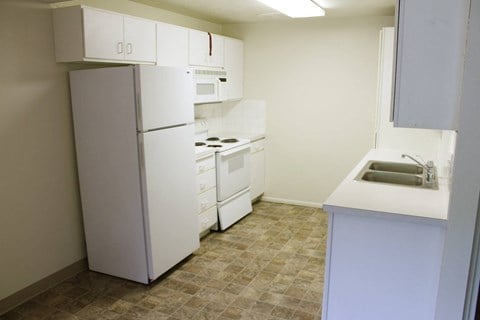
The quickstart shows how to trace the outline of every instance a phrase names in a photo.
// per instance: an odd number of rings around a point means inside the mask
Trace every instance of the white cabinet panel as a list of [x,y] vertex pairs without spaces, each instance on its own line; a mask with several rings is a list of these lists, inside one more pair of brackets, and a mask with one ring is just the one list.
[[264,151],[265,143],[265,138],[260,140],[252,143],[251,148],[251,173],[250,194],[252,200],[260,196],[264,193],[265,189],[265,149]]
[[417,320],[434,319],[435,308],[445,232],[445,228],[440,221],[413,220],[409,217],[343,208],[334,208],[329,210],[329,223],[323,311],[322,319],[333,320],[367,319],[372,320]]
[[216,186],[216,177],[215,170],[210,170],[197,176],[197,193],[201,193]]
[[195,30],[189,30],[189,64],[195,66],[222,67],[224,66],[224,37],[206,32]]
[[466,23],[468,15],[468,0],[453,1],[449,0],[397,0],[397,47],[394,102],[394,125],[400,127],[439,129],[455,129],[457,113],[461,92],[464,54],[466,39]]
[[56,58],[57,62],[68,62],[91,61],[124,63],[128,62],[153,64],[156,59],[156,29],[154,21],[132,17],[113,12],[82,6],[73,6],[55,9],[53,13]]
[[200,174],[210,170],[215,169],[215,155],[213,154],[205,158],[198,160],[197,161],[197,174]]
[[227,73],[228,79],[226,87],[227,87],[227,100],[238,100],[243,98],[243,77],[244,55],[244,46],[241,40],[225,37],[225,69]]
[[156,27],[154,22],[125,16],[124,19],[124,35],[125,55],[125,59],[131,61],[156,62],[156,47],[153,45],[156,40]]
[[187,67],[188,65],[189,52],[188,35],[189,29],[165,23],[157,23],[157,65],[166,66],[174,66]]
[[198,203],[198,213],[200,213],[210,208],[215,205],[216,205],[216,188],[212,188],[202,193],[197,195]]
[[84,36],[85,48],[85,58],[96,58],[110,60],[123,60],[125,50],[123,40],[123,17],[122,15],[96,10],[89,8],[83,8],[83,15]]
[[201,233],[207,230],[216,224],[218,220],[217,213],[217,207],[215,206],[211,208],[204,212],[199,215],[199,233]]

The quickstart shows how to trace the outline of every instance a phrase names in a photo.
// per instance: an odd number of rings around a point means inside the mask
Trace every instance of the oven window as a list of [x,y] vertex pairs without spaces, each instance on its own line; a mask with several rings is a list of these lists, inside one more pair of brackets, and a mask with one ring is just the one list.
[[228,160],[228,172],[231,173],[238,170],[243,169],[244,165],[244,158],[243,156],[241,157],[236,157]]
[[197,95],[214,95],[215,93],[215,84],[209,83],[197,83],[196,86],[196,91]]

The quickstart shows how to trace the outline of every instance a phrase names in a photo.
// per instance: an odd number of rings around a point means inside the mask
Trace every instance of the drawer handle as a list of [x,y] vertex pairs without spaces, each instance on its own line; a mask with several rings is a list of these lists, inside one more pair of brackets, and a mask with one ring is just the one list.
[[199,166],[199,170],[200,172],[204,172],[206,168],[204,167],[206,166],[203,165]]
[[204,190],[206,187],[206,185],[204,184],[200,184],[200,190]]
[[117,53],[119,54],[123,53],[123,42],[118,42],[117,45]]
[[208,202],[202,202],[201,205],[201,209],[203,210],[207,208],[208,204]]

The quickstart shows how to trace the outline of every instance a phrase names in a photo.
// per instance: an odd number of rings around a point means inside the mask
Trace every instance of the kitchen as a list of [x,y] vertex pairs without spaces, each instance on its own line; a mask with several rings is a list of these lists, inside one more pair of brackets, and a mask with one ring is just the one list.
[[[159,11],[130,2],[85,1],[84,4],[129,14],[141,15],[145,17],[239,38],[245,41],[245,99],[268,101],[267,110],[267,191],[265,195],[273,200],[296,200],[299,205],[319,206],[373,145],[377,85],[378,33],[381,27],[393,25],[393,17],[349,17],[284,23],[276,21],[265,23],[223,26],[163,11]],[[2,272],[2,283],[8,283],[9,292],[14,292],[85,257],[78,194],[73,140],[68,85],[65,71],[83,68],[82,65],[55,64],[50,10],[44,4],[23,2],[24,6],[14,6],[2,11],[2,35],[11,45],[2,54],[3,60],[9,62],[2,73],[10,77],[2,79],[2,97],[6,97],[5,104],[16,108],[5,108],[3,131],[10,141],[4,146],[7,164],[3,166],[9,179],[2,180],[3,212],[7,212],[1,225],[12,232],[4,233],[1,243],[5,244],[9,263]],[[219,110],[219,104],[195,112],[226,115],[235,107],[227,105]],[[457,139],[456,164],[462,162],[461,135]],[[473,225],[459,215],[458,227],[464,231]],[[452,246],[468,250],[468,246],[453,242]],[[463,250],[452,250],[456,261]],[[457,306],[464,303],[443,297]],[[460,235],[451,235],[455,241],[461,241]],[[456,289],[462,291],[461,284],[453,283]],[[293,57],[297,63],[284,63]],[[467,177],[474,179],[474,170]],[[302,90],[288,90],[301,86]],[[18,126],[22,126],[22,130],[14,130]]]

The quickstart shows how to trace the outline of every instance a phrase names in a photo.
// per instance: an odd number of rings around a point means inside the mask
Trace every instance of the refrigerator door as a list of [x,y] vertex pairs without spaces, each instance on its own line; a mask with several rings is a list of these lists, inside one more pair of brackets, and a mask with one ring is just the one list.
[[194,125],[187,125],[139,134],[140,148],[143,144],[144,169],[142,174],[144,190],[144,202],[147,242],[147,251],[149,258],[149,276],[152,281],[157,278],[189,255],[199,247],[198,221],[196,197],[196,174],[194,144]]
[[193,80],[190,70],[186,68],[166,67],[140,65],[135,67],[137,106],[137,124],[138,130],[142,132],[194,122],[193,93]]

